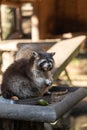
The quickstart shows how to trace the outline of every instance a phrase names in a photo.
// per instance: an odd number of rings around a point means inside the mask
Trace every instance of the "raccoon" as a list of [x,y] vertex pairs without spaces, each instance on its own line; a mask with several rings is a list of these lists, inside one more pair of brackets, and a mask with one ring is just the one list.
[[13,97],[13,96],[17,96],[20,99],[25,99],[31,97],[43,96],[48,90],[51,86],[52,87],[53,78],[52,77],[51,71],[53,68],[54,63],[53,57],[55,53],[50,53],[38,52],[32,51],[31,56],[28,58],[22,58],[16,61],[11,65],[8,68],[4,73],[2,82],[1,87],[2,96],[9,99]]

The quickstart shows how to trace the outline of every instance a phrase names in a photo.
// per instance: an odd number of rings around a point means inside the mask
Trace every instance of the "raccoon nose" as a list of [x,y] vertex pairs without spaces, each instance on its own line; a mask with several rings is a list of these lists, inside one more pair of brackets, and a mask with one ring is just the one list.
[[50,71],[53,67],[51,63],[48,64],[48,68]]
[[49,69],[51,66],[52,68],[52,64],[48,64]]

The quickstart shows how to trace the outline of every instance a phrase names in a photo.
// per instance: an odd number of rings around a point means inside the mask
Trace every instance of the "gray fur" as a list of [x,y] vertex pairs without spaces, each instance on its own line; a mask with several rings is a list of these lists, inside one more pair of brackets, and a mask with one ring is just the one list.
[[21,98],[25,99],[26,98],[39,96],[43,96],[44,93],[48,91],[48,90],[52,85],[53,80],[52,76],[51,71],[45,71],[43,67],[43,71],[42,69],[41,71],[38,65],[39,60],[41,60],[41,56],[45,54],[43,53],[40,57],[40,54],[36,52],[34,53],[32,53],[31,57],[28,59],[23,59],[23,58],[14,62],[13,64],[9,66],[7,70],[5,72],[3,76],[3,78],[1,88],[2,94],[4,98],[11,98],[12,96],[16,96],[21,99]]

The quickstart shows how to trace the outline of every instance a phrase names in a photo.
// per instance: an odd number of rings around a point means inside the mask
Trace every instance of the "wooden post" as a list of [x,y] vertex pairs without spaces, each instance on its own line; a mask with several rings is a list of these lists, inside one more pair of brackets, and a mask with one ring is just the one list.
[[0,37],[2,41],[2,21],[1,10],[1,3],[0,6]]
[[22,30],[21,25],[22,21],[21,20],[21,8],[19,7],[20,8],[16,8],[16,18],[17,16],[16,21],[16,27],[17,31],[19,31],[22,35]]
[[38,122],[24,121],[14,120],[4,119],[0,119],[0,130],[44,130],[44,123],[42,122]]

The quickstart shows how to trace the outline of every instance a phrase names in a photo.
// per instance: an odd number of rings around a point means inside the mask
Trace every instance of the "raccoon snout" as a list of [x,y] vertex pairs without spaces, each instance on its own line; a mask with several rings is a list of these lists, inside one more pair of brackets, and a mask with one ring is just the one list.
[[53,67],[51,63],[46,63],[44,64],[42,69],[45,71],[49,71],[52,70]]
[[47,78],[45,82],[47,86],[48,86],[52,85],[52,81],[48,79]]
[[50,70],[54,67],[53,66],[50,62],[48,65],[48,70]]

